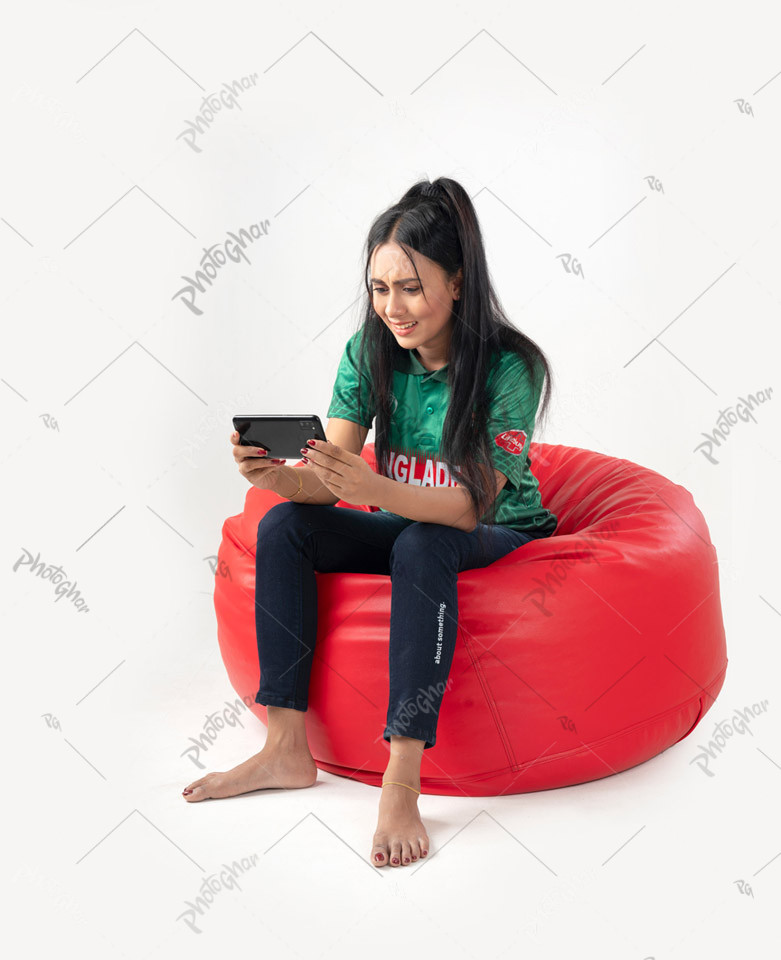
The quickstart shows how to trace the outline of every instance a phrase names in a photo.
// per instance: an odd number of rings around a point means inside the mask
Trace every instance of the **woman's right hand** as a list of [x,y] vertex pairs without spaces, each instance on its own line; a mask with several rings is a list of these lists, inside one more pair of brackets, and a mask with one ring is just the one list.
[[261,448],[250,446],[239,445],[240,434],[235,430],[230,437],[233,447],[233,455],[240,472],[251,484],[260,489],[272,490],[279,476],[279,467],[285,463],[285,459],[265,459],[266,451]]

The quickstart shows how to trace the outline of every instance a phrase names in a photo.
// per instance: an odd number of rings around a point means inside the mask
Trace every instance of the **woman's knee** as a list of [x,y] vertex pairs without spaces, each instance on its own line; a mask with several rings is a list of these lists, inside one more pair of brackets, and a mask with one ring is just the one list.
[[401,562],[402,567],[413,563],[417,566],[423,565],[435,559],[445,558],[452,553],[448,548],[449,540],[449,530],[454,529],[441,524],[421,521],[416,521],[405,527],[395,539],[391,552],[390,559],[391,565]]
[[282,531],[288,531],[300,522],[302,514],[301,507],[310,506],[285,499],[271,507],[260,520],[257,533],[258,539],[264,539],[270,538]]

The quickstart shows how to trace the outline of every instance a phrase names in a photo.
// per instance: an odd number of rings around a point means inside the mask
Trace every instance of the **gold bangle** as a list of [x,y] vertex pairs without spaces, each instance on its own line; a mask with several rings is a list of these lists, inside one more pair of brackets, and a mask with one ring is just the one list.
[[303,488],[303,483],[302,478],[301,471],[300,469],[295,471],[298,475],[299,482],[299,486],[297,490],[291,496],[281,495],[287,499],[291,500],[300,493]]

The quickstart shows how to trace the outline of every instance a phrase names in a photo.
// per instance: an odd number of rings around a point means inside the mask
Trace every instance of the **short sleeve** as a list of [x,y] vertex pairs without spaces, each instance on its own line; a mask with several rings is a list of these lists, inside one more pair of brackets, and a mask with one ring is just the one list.
[[531,442],[543,383],[543,371],[538,367],[536,379],[533,383],[525,363],[518,354],[511,354],[496,372],[489,393],[491,398],[487,423],[487,437],[491,446],[495,469],[500,470],[507,478],[507,486],[511,486],[520,491],[524,468]]
[[374,397],[372,393],[370,376],[365,366],[360,368],[362,374],[359,393],[359,360],[361,329],[348,339],[343,352],[338,367],[330,404],[327,413],[328,418],[334,417],[350,420],[371,429],[375,413]]

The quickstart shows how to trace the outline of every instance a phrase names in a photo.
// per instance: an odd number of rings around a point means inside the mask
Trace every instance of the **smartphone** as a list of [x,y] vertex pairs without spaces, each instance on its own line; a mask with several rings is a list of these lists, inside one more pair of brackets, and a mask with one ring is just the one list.
[[239,444],[266,449],[269,457],[274,458],[300,460],[302,456],[300,450],[305,447],[308,439],[327,440],[320,419],[317,415],[237,415],[232,418],[234,428],[240,435]]

